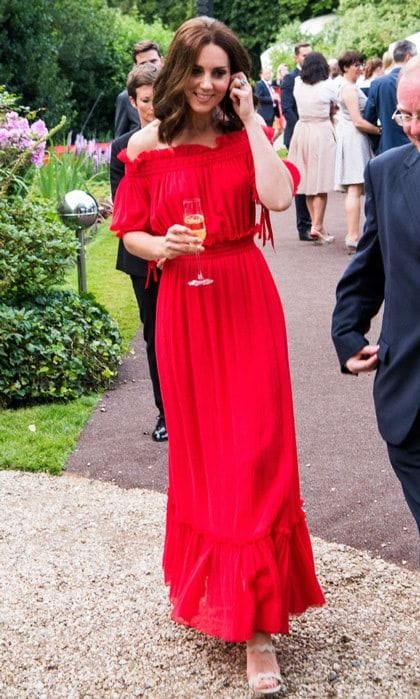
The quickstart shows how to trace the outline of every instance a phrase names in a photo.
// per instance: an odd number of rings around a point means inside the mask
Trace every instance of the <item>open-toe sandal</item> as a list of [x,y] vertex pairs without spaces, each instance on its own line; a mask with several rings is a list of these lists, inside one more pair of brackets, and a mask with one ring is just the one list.
[[[285,690],[285,684],[280,672],[260,672],[248,678],[249,687],[252,691],[254,696],[258,697],[261,696],[274,695]],[[252,647],[248,647],[247,652],[252,653],[263,653],[267,652],[275,655],[275,650],[272,644],[268,643],[261,644],[256,644]],[[259,686],[263,683],[268,680],[276,684],[272,687]]]

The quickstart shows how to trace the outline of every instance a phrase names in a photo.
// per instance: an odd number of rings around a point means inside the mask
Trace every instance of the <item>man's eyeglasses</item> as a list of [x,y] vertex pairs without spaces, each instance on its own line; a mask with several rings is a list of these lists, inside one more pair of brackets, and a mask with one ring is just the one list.
[[412,123],[414,119],[415,120],[419,121],[420,119],[419,117],[411,114],[405,113],[401,113],[401,112],[397,110],[396,109],[391,118],[400,126],[408,125]]

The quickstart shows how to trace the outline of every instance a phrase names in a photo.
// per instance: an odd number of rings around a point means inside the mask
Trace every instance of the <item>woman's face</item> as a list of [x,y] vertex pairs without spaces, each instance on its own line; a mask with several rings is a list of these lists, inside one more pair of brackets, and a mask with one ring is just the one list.
[[361,63],[359,62],[358,62],[351,64],[345,71],[346,78],[353,82],[356,82],[358,78],[362,75],[363,71],[363,68]]
[[136,88],[136,99],[134,105],[138,112],[140,120],[141,126],[144,126],[154,120],[153,101],[153,85],[144,85]]
[[231,78],[229,57],[221,47],[211,43],[206,45],[199,54],[190,76],[186,81],[185,94],[188,104],[193,111],[198,114],[206,114],[211,112],[222,100],[228,90]]

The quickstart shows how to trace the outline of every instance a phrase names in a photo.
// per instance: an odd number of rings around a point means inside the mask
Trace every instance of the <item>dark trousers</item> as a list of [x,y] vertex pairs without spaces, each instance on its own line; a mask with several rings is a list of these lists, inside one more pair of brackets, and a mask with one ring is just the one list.
[[139,309],[140,317],[143,327],[143,335],[146,345],[146,349],[150,376],[152,383],[155,403],[160,415],[164,414],[157,364],[155,348],[155,332],[156,310],[157,299],[159,284],[152,279],[149,280],[149,284],[147,289],[145,289],[145,278],[132,276],[130,274]]
[[420,532],[420,412],[419,412],[412,428],[407,436],[401,444],[397,445],[387,444],[390,461],[400,482],[408,505],[416,521],[418,527]]
[[307,207],[306,200],[306,196],[303,194],[297,194],[295,197],[296,219],[296,224],[299,235],[299,237],[303,237],[307,236],[311,228],[311,218]]

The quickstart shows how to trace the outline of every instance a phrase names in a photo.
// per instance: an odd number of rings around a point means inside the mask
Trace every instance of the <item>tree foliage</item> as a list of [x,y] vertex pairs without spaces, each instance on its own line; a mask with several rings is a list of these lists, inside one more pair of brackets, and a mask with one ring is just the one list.
[[419,4],[410,6],[403,0],[390,0],[369,1],[361,4],[352,0],[340,0],[337,16],[337,21],[329,26],[326,35],[323,40],[330,48],[330,55],[338,55],[343,51],[349,49],[357,49],[367,57],[380,56],[387,50],[390,43],[403,39],[407,35],[414,33],[419,30]]
[[253,69],[254,77],[257,76],[260,63],[260,54],[273,44],[279,31],[278,29],[299,17],[299,21],[327,12],[337,6],[337,0],[328,0],[313,2],[306,0],[261,0],[257,3],[247,0],[214,0],[214,6],[215,16],[227,24],[240,36],[251,55],[253,62]]
[[388,49],[389,44],[415,32],[419,30],[419,6],[408,6],[404,0],[381,0],[377,1],[369,0],[362,4],[357,0],[340,0],[336,12],[336,17],[325,25],[322,32],[314,36],[302,34],[300,30],[300,19],[285,25],[278,33],[273,47],[270,53],[271,62],[274,67],[283,62],[287,62],[291,65],[290,57],[293,51],[293,45],[301,40],[308,40],[316,50],[320,51],[328,57],[339,56],[344,50],[356,49],[362,52],[366,57],[381,56]]
[[[29,3],[18,0],[3,0],[0,4],[0,62],[4,81],[9,89],[20,94],[24,102],[37,109],[45,109],[44,119],[48,125],[57,122],[64,113],[75,131],[79,130],[87,123],[87,128],[103,134],[112,132],[116,94],[124,87],[127,73],[131,66],[131,49],[134,42],[142,38],[148,38],[159,41],[165,47],[169,42],[172,33],[157,20],[150,26],[132,16],[122,15],[119,9],[110,8],[104,0],[84,0],[83,4],[75,0],[33,0]],[[95,106],[93,116],[90,110]]]
[[187,19],[196,15],[196,0],[136,0],[136,8],[139,16],[147,23],[152,23],[158,16],[163,24],[174,31]]

